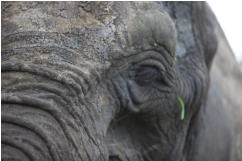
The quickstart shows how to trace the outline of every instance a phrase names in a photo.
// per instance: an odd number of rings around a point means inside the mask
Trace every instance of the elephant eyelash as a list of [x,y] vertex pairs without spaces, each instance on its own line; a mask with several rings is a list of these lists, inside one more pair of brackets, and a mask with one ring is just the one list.
[[134,70],[135,71],[134,78],[137,83],[141,85],[148,85],[157,80],[161,79],[161,74],[157,68],[153,66],[140,66],[140,67]]
[[160,73],[159,72],[156,68],[152,67],[148,67],[150,66],[146,67],[142,67],[139,69],[138,70],[136,73],[136,77],[137,76],[141,78],[148,79],[155,76],[155,75]]

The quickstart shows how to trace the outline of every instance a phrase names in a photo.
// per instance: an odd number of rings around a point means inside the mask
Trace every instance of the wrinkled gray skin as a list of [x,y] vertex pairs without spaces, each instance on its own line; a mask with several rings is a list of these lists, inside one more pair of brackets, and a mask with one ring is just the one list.
[[[53,160],[58,161],[108,161],[237,161],[242,160],[242,77],[231,50],[216,19],[206,3],[198,2],[101,2],[2,2],[2,134],[2,160],[41,161]],[[177,99],[179,95],[185,103],[185,120],[180,119],[181,107]]]

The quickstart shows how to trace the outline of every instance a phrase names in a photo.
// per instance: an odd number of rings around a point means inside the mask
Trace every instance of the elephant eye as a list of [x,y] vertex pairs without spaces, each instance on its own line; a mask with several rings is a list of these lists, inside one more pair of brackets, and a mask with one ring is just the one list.
[[152,83],[157,77],[159,75],[159,71],[154,67],[150,67],[144,66],[146,67],[138,67],[140,68],[136,69],[135,76],[135,80],[138,84],[143,85],[148,85]]

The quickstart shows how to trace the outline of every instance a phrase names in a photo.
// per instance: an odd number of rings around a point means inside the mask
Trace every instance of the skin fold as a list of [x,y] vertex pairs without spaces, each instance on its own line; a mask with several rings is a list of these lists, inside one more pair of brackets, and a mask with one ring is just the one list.
[[[222,70],[221,60],[228,54],[230,63],[235,64],[232,53],[219,25],[212,12],[205,2],[2,2],[2,60],[1,64],[2,70],[2,160],[73,161],[205,161],[238,161],[242,159],[241,152],[242,145],[241,107],[242,103],[238,101],[228,106],[233,98],[233,85],[223,88],[224,72],[231,73],[231,69]],[[235,81],[238,89],[242,89],[238,82],[242,79],[237,70],[232,72],[238,75],[231,75],[231,81]],[[185,103],[185,116],[181,121],[181,106],[178,97]],[[215,54],[219,55],[212,67],[213,58]],[[212,153],[208,158],[207,149]],[[215,77],[210,76],[211,71]]]

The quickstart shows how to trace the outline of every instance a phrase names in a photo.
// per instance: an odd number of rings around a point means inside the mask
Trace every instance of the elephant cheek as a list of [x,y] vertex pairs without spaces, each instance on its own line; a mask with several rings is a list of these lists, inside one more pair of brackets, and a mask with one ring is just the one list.
[[97,100],[97,103],[93,104],[93,107],[97,109],[97,115],[96,117],[98,121],[96,121],[97,132],[98,130],[102,136],[105,137],[108,129],[111,122],[115,117],[119,111],[120,107],[119,101],[111,88],[110,84],[106,82],[103,82],[101,85],[96,88],[96,91],[94,95],[89,97],[92,101],[89,102],[95,102],[93,101]]

